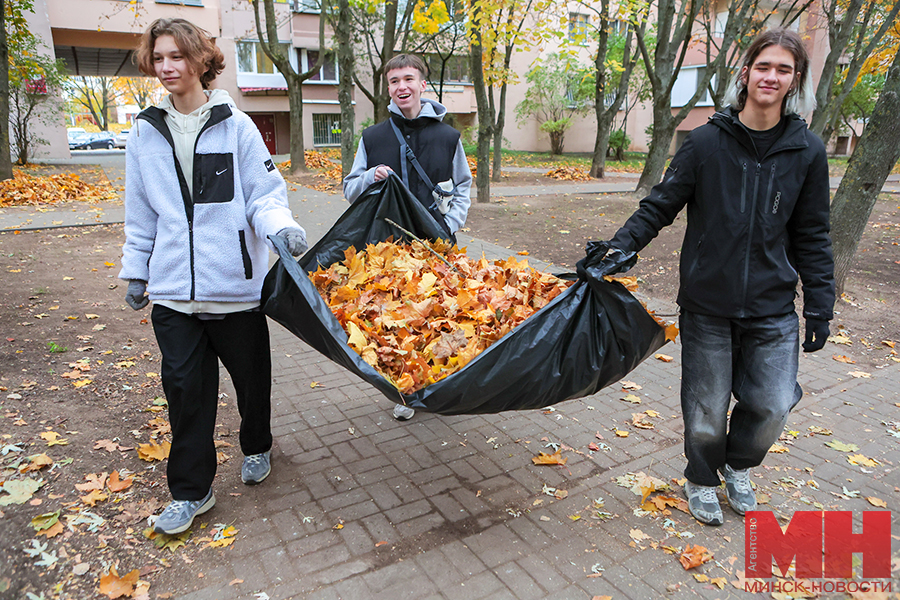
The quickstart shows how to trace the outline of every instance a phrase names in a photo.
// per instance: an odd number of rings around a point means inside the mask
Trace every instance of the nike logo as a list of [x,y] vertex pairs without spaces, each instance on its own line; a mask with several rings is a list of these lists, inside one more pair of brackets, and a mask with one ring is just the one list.
[[216,174],[217,176],[222,174],[227,171],[227,168],[220,171],[217,171]]

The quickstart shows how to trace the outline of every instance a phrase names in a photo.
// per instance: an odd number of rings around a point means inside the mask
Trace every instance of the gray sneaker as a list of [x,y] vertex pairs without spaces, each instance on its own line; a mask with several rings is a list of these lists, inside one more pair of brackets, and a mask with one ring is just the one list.
[[249,485],[254,485],[262,482],[271,473],[271,467],[270,450],[263,453],[245,456],[242,466],[241,473],[242,482]]
[[194,501],[172,500],[157,519],[154,525],[154,532],[171,535],[183,532],[191,526],[195,517],[208,511],[215,505],[215,498],[211,488],[204,498]]
[[749,476],[749,469],[741,470],[735,470],[726,464],[720,470],[725,482],[726,496],[729,503],[733,510],[743,516],[747,511],[754,511],[757,507],[757,500]]
[[718,526],[724,522],[723,516],[716,493],[716,487],[710,486],[704,486],[695,484],[690,481],[686,481],[684,487],[684,491],[687,498],[690,512],[697,520],[705,524]]
[[415,415],[415,410],[412,408],[402,404],[396,404],[392,412],[392,416],[397,420],[401,421],[405,421],[410,419]]

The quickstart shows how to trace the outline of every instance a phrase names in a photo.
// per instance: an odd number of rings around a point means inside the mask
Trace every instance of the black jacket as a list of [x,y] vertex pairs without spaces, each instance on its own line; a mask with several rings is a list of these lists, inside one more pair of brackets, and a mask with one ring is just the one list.
[[749,133],[742,127],[731,108],[713,114],[708,123],[691,132],[667,169],[662,182],[655,186],[609,244],[624,251],[640,251],[687,205],[687,225],[680,263],[680,290],[676,301],[686,311],[727,318],[755,318],[792,313],[799,274],[803,284],[804,317],[831,320],[835,300],[834,267],[829,230],[829,190],[828,167],[824,145],[797,115],[789,116],[784,132],[760,161]]

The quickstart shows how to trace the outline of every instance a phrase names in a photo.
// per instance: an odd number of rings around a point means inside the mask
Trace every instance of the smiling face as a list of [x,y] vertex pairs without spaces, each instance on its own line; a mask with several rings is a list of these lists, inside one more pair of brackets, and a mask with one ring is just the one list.
[[746,107],[765,110],[777,106],[779,110],[785,97],[791,89],[799,80],[799,75],[795,70],[795,61],[792,53],[784,47],[776,45],[770,45],[760,52],[750,67],[743,67],[741,76],[747,88],[747,96]]
[[387,74],[389,96],[408,120],[417,117],[421,108],[421,95],[425,90],[426,82],[421,72],[413,66],[390,70]]
[[161,35],[155,41],[153,49],[153,62],[155,74],[165,88],[175,96],[187,96],[202,93],[202,86],[196,69],[180,50],[173,36],[169,35]]

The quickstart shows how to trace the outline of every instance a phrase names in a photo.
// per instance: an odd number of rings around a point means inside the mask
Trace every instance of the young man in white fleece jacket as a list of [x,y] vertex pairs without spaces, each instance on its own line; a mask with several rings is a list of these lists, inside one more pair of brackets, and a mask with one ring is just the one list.
[[[465,223],[470,203],[471,174],[458,131],[441,121],[447,112],[446,108],[437,102],[420,97],[425,90],[427,70],[423,61],[417,55],[397,54],[384,66],[391,101],[388,107],[390,118],[363,131],[352,169],[343,182],[343,192],[348,201],[353,202],[374,182],[384,180],[391,171],[400,176],[410,191],[445,229],[448,238],[457,232]],[[424,182],[414,165],[402,153],[398,134],[413,152],[431,184]],[[392,415],[399,420],[407,420],[414,416],[414,409],[402,404],[396,404]],[[446,195],[437,194],[432,186],[440,186]]]
[[216,470],[216,452],[213,439],[218,398],[218,360],[222,361],[234,383],[241,420],[242,481],[256,485],[269,475],[272,438],[270,427],[271,360],[266,316],[259,310],[261,286],[268,267],[268,235],[282,235],[295,257],[307,250],[305,232],[292,218],[286,195],[286,186],[251,119],[236,108],[225,90],[207,90],[224,65],[223,55],[206,33],[184,19],[157,19],[144,34],[137,53],[140,70],[158,78],[171,95],[137,115],[126,153],[126,216],[121,278],[129,281],[126,302],[137,311],[154,301],[151,318],[162,355],[161,377],[168,403],[173,442],[168,460],[167,479],[173,500],[155,522],[155,531],[173,535],[189,528],[194,518],[216,504],[211,486]]

